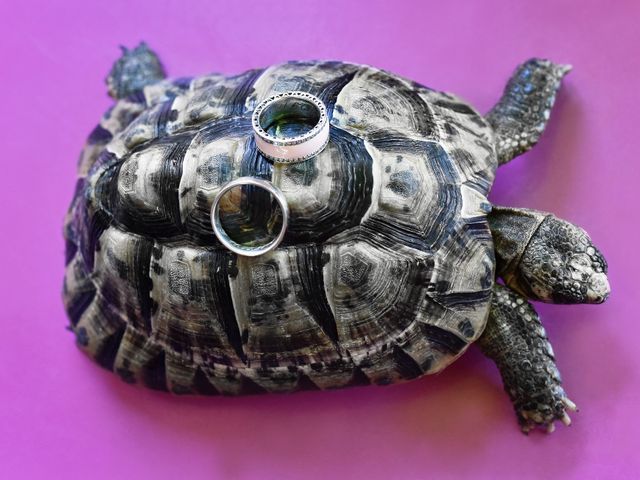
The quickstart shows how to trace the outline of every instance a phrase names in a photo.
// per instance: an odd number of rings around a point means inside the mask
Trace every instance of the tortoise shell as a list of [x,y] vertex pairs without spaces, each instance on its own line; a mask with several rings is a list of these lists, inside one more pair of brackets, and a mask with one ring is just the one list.
[[[90,136],[80,161],[77,189],[66,220],[67,262],[64,297],[77,342],[88,354],[126,380],[178,393],[231,394],[392,383],[439,371],[457,358],[484,329],[494,280],[494,252],[486,217],[490,207],[487,197],[497,164],[491,127],[472,107],[455,97],[371,67],[339,62],[292,62],[231,77],[214,75],[156,83],[114,105]],[[274,251],[256,258],[239,257],[221,247],[212,232],[209,213],[212,201],[224,183],[246,175],[270,179],[287,197],[291,215],[285,241]],[[258,153],[252,135],[251,114],[256,105],[273,94],[290,90],[307,91],[325,102],[331,126],[329,145],[317,157],[297,165],[274,165]]]

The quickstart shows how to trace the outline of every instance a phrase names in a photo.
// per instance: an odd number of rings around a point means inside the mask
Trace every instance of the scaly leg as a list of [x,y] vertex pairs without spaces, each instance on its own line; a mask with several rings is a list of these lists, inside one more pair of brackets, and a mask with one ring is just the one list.
[[114,64],[106,80],[108,85],[109,95],[115,99],[122,99],[140,90],[147,85],[157,82],[165,78],[165,72],[157,56],[145,43],[142,43],[132,50],[122,47],[122,55]]
[[554,353],[537,314],[533,308],[525,299],[506,287],[496,283],[487,326],[479,341],[483,353],[494,361],[500,370],[505,390],[510,397],[523,432],[527,433],[537,426],[545,427],[548,432],[554,431],[554,420],[561,420],[567,427],[571,422],[566,410],[576,410],[576,406],[567,396],[562,386],[560,374],[555,363]]
[[538,141],[547,124],[562,78],[570,71],[571,66],[556,64],[548,60],[533,58],[518,66],[508,83],[500,100],[485,117],[493,127],[496,138],[496,149],[499,163],[503,164],[533,147]]

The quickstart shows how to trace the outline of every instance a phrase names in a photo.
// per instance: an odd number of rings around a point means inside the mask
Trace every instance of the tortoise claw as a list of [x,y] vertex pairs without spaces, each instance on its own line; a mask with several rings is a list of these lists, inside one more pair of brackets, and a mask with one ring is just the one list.
[[567,397],[563,397],[562,400],[563,404],[565,405],[567,409],[574,412],[578,412],[579,410],[576,404]]
[[542,408],[531,410],[521,410],[517,412],[518,417],[522,432],[527,434],[539,427],[547,433],[553,433],[556,427],[555,422],[559,421],[567,427],[571,425],[572,421],[567,411],[577,412],[578,410],[574,402],[564,395],[559,401],[561,408],[556,407],[552,412],[549,408]]

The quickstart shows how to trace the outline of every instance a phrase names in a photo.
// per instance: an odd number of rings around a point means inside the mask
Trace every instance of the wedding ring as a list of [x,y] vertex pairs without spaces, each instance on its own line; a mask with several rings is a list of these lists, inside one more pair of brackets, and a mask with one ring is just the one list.
[[[298,163],[314,157],[324,149],[329,139],[329,123],[325,105],[320,99],[308,93],[299,91],[291,91],[271,96],[257,106],[252,115],[252,125],[257,148],[267,158],[277,163]],[[289,126],[308,127],[308,130],[299,134],[295,133],[289,136],[278,131],[283,124]]]
[[[261,179],[253,177],[242,177],[225,184],[215,197],[211,209],[211,221],[214,233],[218,239],[226,248],[239,255],[253,257],[261,255],[274,249],[282,242],[287,228],[289,213],[287,200],[281,190],[274,186],[271,182]],[[267,243],[262,245],[243,245],[233,240],[227,233],[222,225],[220,215],[220,204],[223,196],[236,187],[241,187],[247,185],[252,185],[263,189],[270,193],[273,198],[278,202],[282,213],[282,227],[280,231],[274,239]]]

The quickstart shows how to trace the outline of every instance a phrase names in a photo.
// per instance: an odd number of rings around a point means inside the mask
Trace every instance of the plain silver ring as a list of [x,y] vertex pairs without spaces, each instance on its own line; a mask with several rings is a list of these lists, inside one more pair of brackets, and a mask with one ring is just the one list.
[[[296,163],[308,160],[321,152],[327,144],[329,139],[329,124],[326,107],[320,99],[310,93],[299,91],[290,91],[274,95],[260,103],[253,112],[252,119],[252,127],[257,148],[267,158],[277,163]],[[268,129],[277,118],[288,114],[294,114],[298,117],[314,121],[314,126],[308,131],[301,135],[290,137],[277,137],[268,133]]]
[[[211,221],[214,233],[218,239],[226,248],[239,255],[253,257],[264,254],[278,247],[284,237],[288,224],[289,212],[287,200],[281,190],[274,186],[271,182],[261,179],[253,177],[241,177],[225,184],[215,197],[211,209]],[[255,247],[245,247],[232,240],[227,234],[222,226],[220,216],[219,208],[222,197],[230,190],[236,186],[253,185],[268,191],[277,201],[282,211],[282,227],[276,238],[264,245]]]

